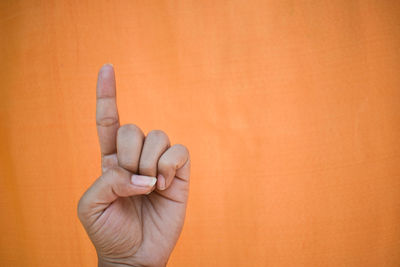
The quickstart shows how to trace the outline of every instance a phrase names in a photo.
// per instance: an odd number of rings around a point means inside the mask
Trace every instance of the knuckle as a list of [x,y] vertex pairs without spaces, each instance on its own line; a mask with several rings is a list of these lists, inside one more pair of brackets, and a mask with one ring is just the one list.
[[189,151],[187,147],[181,144],[175,144],[174,146],[177,150],[182,152],[188,155],[189,153]]
[[168,136],[167,135],[164,131],[160,130],[153,130],[148,133],[148,136],[153,137],[158,139],[169,140]]
[[123,124],[118,130],[119,133],[123,133],[124,134],[128,133],[132,133],[136,135],[143,135],[143,134],[142,130],[136,125],[134,124]]

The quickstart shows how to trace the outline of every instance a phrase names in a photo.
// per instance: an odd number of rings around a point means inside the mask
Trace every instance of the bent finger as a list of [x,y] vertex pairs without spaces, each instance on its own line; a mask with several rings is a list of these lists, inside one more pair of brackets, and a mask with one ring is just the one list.
[[145,138],[140,158],[139,167],[139,173],[143,175],[153,176],[157,176],[157,164],[161,155],[167,150],[170,145],[170,142],[168,137],[163,131],[159,130],[151,130]]
[[158,164],[157,188],[160,190],[164,190],[168,188],[171,184],[173,179],[176,177],[185,181],[189,180],[190,173],[189,166],[190,168],[189,159],[189,154],[188,149],[184,146],[180,144],[176,144],[169,148],[160,158]]
[[118,165],[134,173],[137,173],[139,165],[139,161],[144,139],[144,135],[141,129],[137,126],[133,124],[127,124],[120,127],[118,131],[117,138],[117,149]]

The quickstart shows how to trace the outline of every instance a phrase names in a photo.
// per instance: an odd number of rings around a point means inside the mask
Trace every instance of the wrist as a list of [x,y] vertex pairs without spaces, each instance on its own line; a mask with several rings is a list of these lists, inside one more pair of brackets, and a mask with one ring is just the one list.
[[98,262],[98,267],[145,267],[141,265],[126,264],[124,263],[113,262],[108,260],[100,259],[99,257]]

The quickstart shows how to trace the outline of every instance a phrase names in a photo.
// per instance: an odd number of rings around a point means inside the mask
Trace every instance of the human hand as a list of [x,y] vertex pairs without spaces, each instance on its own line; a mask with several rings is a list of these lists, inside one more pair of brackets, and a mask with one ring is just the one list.
[[78,205],[78,216],[96,249],[100,266],[165,266],[182,230],[186,209],[189,187],[190,165],[189,153],[185,146],[179,144],[171,146],[167,135],[160,130],[150,131],[146,137],[138,126],[129,123],[120,127],[116,101],[115,73],[112,65],[106,64],[99,70],[97,85],[96,121],[102,160],[102,174],[84,194],[81,198]]

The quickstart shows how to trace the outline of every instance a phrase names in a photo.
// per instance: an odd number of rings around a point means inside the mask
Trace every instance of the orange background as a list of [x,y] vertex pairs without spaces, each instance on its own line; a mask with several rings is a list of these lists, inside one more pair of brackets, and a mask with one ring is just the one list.
[[2,1],[0,5],[0,78],[0,160],[0,266],[96,266],[95,252],[76,216],[76,207],[79,197],[100,173],[100,159],[95,123],[95,87],[97,71],[103,63],[112,62],[116,68],[118,103],[122,123],[135,123],[147,132],[153,129],[164,129],[174,143],[183,143],[190,148],[192,159],[192,178],[187,217],[181,237],[170,259],[169,266],[400,266],[400,5],[398,1],[62,1]]

